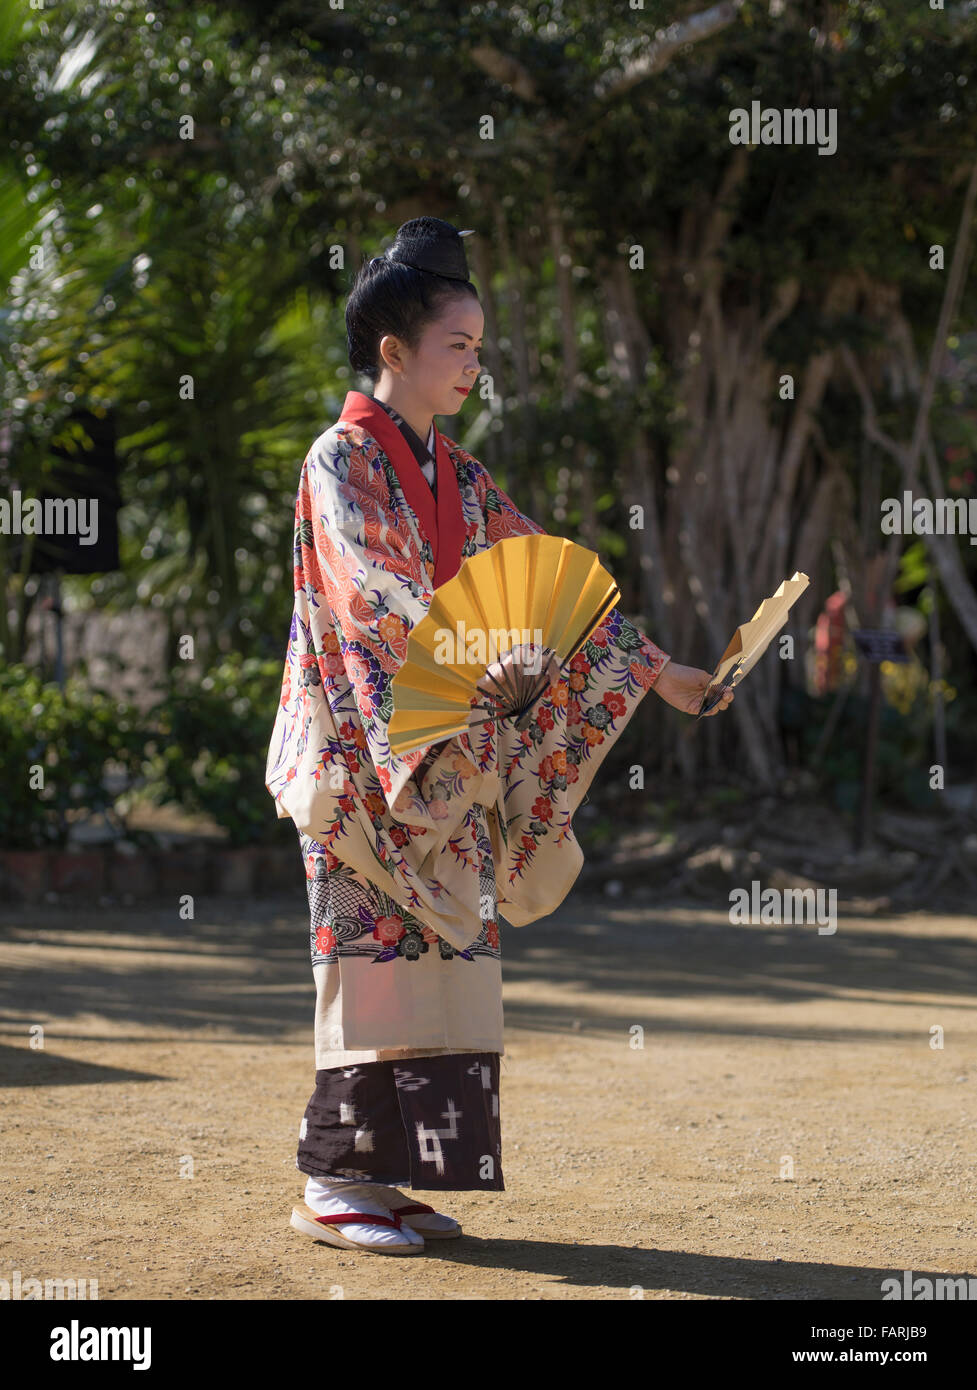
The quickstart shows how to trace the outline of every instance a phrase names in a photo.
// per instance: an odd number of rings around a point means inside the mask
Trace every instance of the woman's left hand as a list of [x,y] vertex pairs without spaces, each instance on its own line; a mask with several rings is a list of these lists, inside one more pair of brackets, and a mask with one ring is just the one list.
[[[673,660],[669,660],[652,688],[670,705],[686,714],[697,715],[704,695],[712,680],[712,672],[677,664]],[[725,690],[720,702],[703,717],[709,717],[727,708],[734,698],[732,690]]]

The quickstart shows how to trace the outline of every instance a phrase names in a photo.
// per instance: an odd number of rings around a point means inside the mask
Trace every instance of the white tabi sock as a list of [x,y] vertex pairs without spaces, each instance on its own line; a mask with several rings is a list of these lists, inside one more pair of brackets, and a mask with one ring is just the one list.
[[[458,1224],[457,1219],[437,1211],[430,1213],[412,1213],[403,1218],[420,1233],[442,1231],[454,1229]],[[396,1187],[376,1183],[375,1190],[388,1204],[388,1208],[392,1209],[420,1201],[420,1197],[405,1193]]]
[[[391,1215],[388,1207],[378,1197],[373,1184],[358,1182],[337,1182],[308,1176],[304,1195],[307,1205],[318,1215],[338,1215],[354,1212],[387,1217]],[[384,1224],[340,1223],[334,1228],[351,1239],[370,1245],[412,1245],[423,1244],[423,1237],[409,1228],[406,1222],[399,1228]]]

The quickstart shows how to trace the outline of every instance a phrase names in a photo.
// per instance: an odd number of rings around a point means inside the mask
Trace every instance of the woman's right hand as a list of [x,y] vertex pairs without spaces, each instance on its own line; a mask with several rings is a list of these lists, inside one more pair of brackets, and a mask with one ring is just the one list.
[[[504,697],[491,680],[490,675],[502,682],[506,676],[517,679],[527,675],[537,686],[544,672],[551,684],[559,679],[560,663],[555,654],[550,656],[545,666],[531,674],[525,669],[534,665],[531,650],[522,644],[503,653],[498,661],[490,664],[478,682],[476,688],[490,705],[497,702],[501,705]],[[484,722],[486,715],[481,711],[476,711],[473,716],[472,723]]]

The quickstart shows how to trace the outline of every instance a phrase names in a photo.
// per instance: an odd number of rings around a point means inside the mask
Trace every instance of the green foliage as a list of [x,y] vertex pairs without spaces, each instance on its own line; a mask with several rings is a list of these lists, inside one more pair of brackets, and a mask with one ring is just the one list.
[[226,832],[230,845],[241,846],[267,841],[276,824],[274,803],[263,781],[265,754],[273,726],[282,677],[282,662],[234,654],[221,660],[200,679],[188,669],[178,669],[171,678],[167,692],[151,711],[153,738],[149,749],[147,793],[162,803],[174,803],[188,813],[210,815]]
[[[90,690],[80,678],[69,678],[63,690],[25,666],[8,666],[0,671],[0,763],[4,771],[4,794],[0,801],[0,846],[13,849],[62,847],[67,841],[71,821],[102,813],[112,816],[120,781],[138,776],[142,765],[144,731],[138,709],[103,692]],[[117,790],[110,789],[110,781],[116,780]]]
[[23,665],[0,670],[0,760],[4,769],[4,796],[0,802],[0,845],[6,848],[64,847],[72,822],[103,814],[127,837],[148,842],[153,836],[127,829],[123,818],[134,787],[141,799],[175,805],[189,815],[210,815],[233,846],[290,841],[295,831],[282,832],[263,778],[265,753],[273,724],[282,672],[281,662],[234,655],[222,660],[200,680],[180,670],[161,699],[144,714],[130,702],[91,688],[78,676],[68,680],[64,691]]

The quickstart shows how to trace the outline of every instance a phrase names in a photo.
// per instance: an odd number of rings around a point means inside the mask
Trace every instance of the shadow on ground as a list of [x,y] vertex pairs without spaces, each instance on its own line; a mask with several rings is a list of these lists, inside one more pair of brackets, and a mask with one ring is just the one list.
[[[550,917],[518,929],[502,923],[503,977],[521,996],[506,1003],[507,1026],[552,1032],[620,1030],[621,1018],[634,1012],[624,997],[644,996],[643,1021],[645,1028],[833,1041],[900,1038],[900,1030],[823,1030],[816,1027],[687,1023],[655,1014],[654,1000],[744,996],[771,1003],[847,996],[859,990],[861,1003],[881,995],[897,1006],[900,991],[915,1008],[921,996],[960,994],[964,982],[977,978],[977,941],[964,935],[911,934],[894,914],[879,920],[840,913],[835,934],[819,936],[816,925],[730,925],[727,909],[711,912],[694,903],[630,900],[626,907],[576,896]],[[0,1035],[22,1038],[32,1024],[96,1014],[116,1024],[175,1030],[181,1043],[191,1041],[186,1029],[219,1029],[234,1037],[279,1041],[292,1028],[310,1028],[314,998],[306,912],[291,899],[286,902],[218,898],[197,900],[197,921],[181,921],[160,908],[117,908],[85,913],[57,907],[5,910],[0,917],[0,949],[6,948],[0,993]],[[563,1006],[526,998],[535,980],[581,993]],[[43,960],[18,961],[17,945],[42,944]],[[412,961],[392,962],[392,968],[413,969]],[[614,1013],[614,996],[622,996],[622,1013]],[[465,967],[456,959],[446,969]]]

